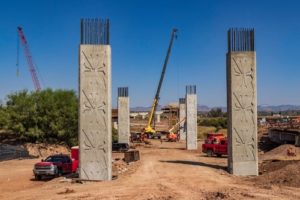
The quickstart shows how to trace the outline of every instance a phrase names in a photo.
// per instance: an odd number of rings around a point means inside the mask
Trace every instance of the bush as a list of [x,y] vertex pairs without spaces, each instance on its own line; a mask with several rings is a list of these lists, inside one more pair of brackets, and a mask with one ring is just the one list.
[[113,127],[112,128],[112,141],[113,143],[117,143],[118,141],[118,130]]
[[19,139],[30,142],[60,142],[62,141],[69,145],[77,145],[78,127],[78,105],[76,93],[72,90],[57,90],[47,89],[39,92],[29,92],[25,90],[8,95],[7,98],[6,105],[2,106],[0,110],[0,127],[10,130],[18,134]]
[[198,125],[201,126],[206,126],[215,127],[217,130],[216,131],[227,128],[227,119],[223,117],[219,117],[217,118],[207,118],[199,119],[198,121]]

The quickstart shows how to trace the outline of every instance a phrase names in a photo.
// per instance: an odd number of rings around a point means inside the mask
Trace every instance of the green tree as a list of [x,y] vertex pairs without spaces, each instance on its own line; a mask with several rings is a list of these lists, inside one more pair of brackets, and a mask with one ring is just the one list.
[[208,117],[223,117],[224,115],[224,113],[223,113],[221,108],[215,108],[211,109],[208,113]]
[[7,124],[7,129],[11,130],[19,135],[20,139],[32,142],[58,142],[62,141],[70,145],[74,145],[77,143],[78,127],[78,105],[76,93],[72,90],[57,90],[48,89],[38,92],[29,92],[25,90],[8,95],[5,110],[7,117],[7,121],[0,119],[0,126],[2,121]]

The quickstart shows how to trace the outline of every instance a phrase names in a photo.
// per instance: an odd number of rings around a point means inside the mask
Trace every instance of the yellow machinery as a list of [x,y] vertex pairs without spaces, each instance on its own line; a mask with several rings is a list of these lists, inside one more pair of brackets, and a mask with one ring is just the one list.
[[144,132],[145,134],[150,135],[154,134],[156,132],[154,128],[152,126],[154,115],[155,112],[158,104],[160,92],[164,77],[166,69],[171,51],[173,43],[175,37],[177,37],[176,32],[177,34],[177,29],[173,28],[175,29],[172,30],[171,37],[165,60],[160,78],[156,93],[154,99],[152,103],[151,109],[148,116],[149,116],[148,122],[146,128],[145,126]]

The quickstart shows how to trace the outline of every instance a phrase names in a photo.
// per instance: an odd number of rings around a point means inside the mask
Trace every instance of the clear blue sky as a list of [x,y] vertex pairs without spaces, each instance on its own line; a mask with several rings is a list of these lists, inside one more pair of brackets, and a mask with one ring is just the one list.
[[227,29],[231,27],[254,27],[256,32],[257,69],[258,85],[258,103],[275,105],[284,104],[300,104],[299,80],[300,70],[300,1],[259,0],[255,1],[207,0],[200,1],[178,0],[174,1],[164,0],[101,1],[49,0],[24,1],[2,0],[0,7],[0,65],[1,69],[0,82],[0,99],[4,99],[6,95],[13,91],[24,89],[32,90],[33,86],[24,56],[23,51],[20,52],[20,76],[16,78],[16,53],[17,39],[16,26],[22,25],[28,40],[34,60],[38,67],[43,80],[43,87],[73,89],[77,90],[78,84],[78,64],[79,22],[82,17],[97,17],[104,18],[108,17],[111,21],[111,37],[113,72],[113,101],[115,106],[117,86],[129,86],[130,97],[132,106],[149,106],[154,95],[167,48],[172,27],[178,27],[179,35],[174,45],[161,94],[161,104],[177,101],[179,97],[184,96],[185,84],[196,84],[199,104],[211,106],[226,106],[226,91],[225,56],[227,50],[226,35]]

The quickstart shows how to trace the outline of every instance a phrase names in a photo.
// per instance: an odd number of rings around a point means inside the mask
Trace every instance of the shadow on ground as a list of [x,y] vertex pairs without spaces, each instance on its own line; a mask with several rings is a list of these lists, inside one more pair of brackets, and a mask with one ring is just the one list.
[[174,147],[159,147],[159,149],[172,149],[185,150],[185,148],[177,147],[178,148]]
[[160,160],[160,162],[168,163],[179,164],[183,164],[190,165],[199,166],[208,167],[210,168],[219,169],[227,171],[227,168],[223,166],[211,164],[209,164],[201,162],[194,161],[178,160]]

